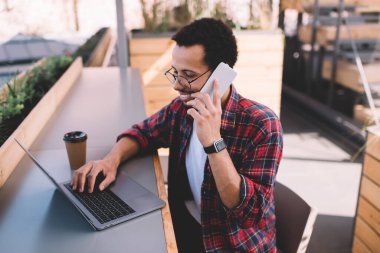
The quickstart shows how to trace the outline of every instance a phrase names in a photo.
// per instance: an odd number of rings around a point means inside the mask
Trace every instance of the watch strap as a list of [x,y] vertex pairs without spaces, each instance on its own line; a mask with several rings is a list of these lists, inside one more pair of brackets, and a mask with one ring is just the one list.
[[204,147],[204,150],[206,153],[207,154],[217,153],[225,149],[226,147],[226,145],[223,139],[224,138],[221,138],[215,141],[214,141],[212,145],[207,147]]

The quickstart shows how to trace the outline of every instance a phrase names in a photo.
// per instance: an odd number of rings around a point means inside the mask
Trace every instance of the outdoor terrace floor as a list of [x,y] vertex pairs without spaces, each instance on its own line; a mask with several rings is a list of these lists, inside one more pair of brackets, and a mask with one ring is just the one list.
[[286,185],[302,197],[310,204],[318,209],[318,215],[307,253],[346,253],[351,252],[351,247],[357,201],[363,158],[359,155],[354,162],[351,158],[357,153],[360,147],[350,145],[345,141],[350,137],[340,135],[338,130],[334,130],[325,124],[311,113],[288,99],[284,97],[281,109],[281,119],[284,131],[284,153],[276,179]]

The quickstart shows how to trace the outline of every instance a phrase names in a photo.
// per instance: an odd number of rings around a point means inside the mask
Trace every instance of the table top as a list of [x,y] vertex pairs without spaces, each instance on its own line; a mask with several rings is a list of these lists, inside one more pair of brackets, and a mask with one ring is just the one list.
[[[0,192],[0,252],[163,252],[167,252],[167,246],[161,210],[156,211],[102,231],[94,231],[77,210],[64,197],[30,159],[25,156],[20,163]],[[84,131],[88,134],[87,147],[87,160],[100,159],[107,153],[115,142],[118,134],[133,124],[138,122],[145,118],[144,102],[139,71],[129,68],[127,72],[127,78],[121,78],[118,68],[85,68],[79,79],[56,112],[46,125],[30,149],[44,167],[60,182],[71,179],[71,173],[64,144],[62,139],[65,132],[76,130]],[[136,158],[122,165],[120,169],[146,188],[157,195],[157,180],[152,156],[145,156]]]

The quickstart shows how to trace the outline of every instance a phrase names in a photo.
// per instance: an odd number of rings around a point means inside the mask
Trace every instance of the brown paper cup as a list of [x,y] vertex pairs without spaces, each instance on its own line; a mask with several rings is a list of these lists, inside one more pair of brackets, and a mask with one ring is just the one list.
[[73,131],[75,132],[70,132],[65,134],[63,139],[65,142],[67,152],[70,165],[71,169],[75,170],[79,168],[85,164],[86,162],[86,146],[87,134],[83,132],[79,131]]

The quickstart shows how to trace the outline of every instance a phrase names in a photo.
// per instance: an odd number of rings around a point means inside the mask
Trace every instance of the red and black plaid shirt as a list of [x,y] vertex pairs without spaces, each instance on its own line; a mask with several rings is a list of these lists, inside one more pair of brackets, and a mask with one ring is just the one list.
[[[276,252],[275,229],[275,213],[273,193],[275,178],[282,154],[282,128],[278,117],[268,108],[260,104],[241,97],[232,85],[231,95],[222,113],[221,134],[226,144],[230,156],[238,172],[242,178],[240,196],[240,203],[232,210],[224,206],[219,196],[208,160],[206,162],[201,194],[202,194],[201,213],[203,241],[206,252]],[[119,137],[130,136],[139,142],[142,152],[163,147],[170,147],[169,164],[169,171],[178,169],[184,162],[194,120],[186,113],[187,107],[177,98],[158,112],[140,123],[133,126],[128,130],[122,133]]]

